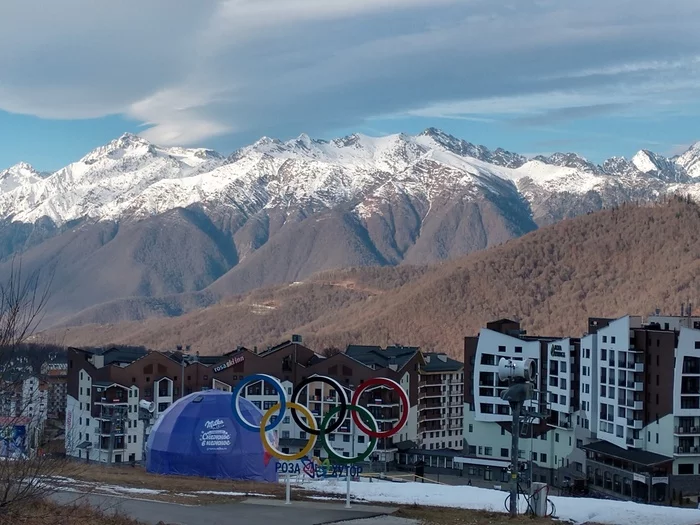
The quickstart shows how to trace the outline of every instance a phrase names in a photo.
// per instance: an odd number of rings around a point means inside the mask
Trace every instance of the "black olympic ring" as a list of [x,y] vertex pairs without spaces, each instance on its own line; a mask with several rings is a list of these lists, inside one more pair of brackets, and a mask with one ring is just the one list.
[[[332,387],[337,393],[340,404],[339,412],[336,422],[330,425],[325,431],[325,433],[331,433],[337,430],[343,424],[348,412],[348,403],[346,394],[340,383],[331,378],[324,376],[312,376],[302,381],[294,388],[291,399],[291,403],[298,403],[298,399],[303,388],[313,383],[318,382],[324,383]],[[291,414],[295,422],[300,429],[312,435],[317,436],[321,436],[321,430],[316,430],[311,428],[303,422],[297,413],[296,409],[290,407]]]

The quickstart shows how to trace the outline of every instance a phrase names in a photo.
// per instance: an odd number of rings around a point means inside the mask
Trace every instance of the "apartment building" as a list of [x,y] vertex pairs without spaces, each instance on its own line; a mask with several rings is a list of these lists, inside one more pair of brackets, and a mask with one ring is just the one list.
[[641,318],[629,316],[609,322],[594,335],[598,360],[597,373],[591,375],[593,396],[599,408],[591,411],[591,425],[598,427],[597,440],[586,447],[588,453],[587,470],[590,482],[595,489],[610,495],[651,502],[668,502],[682,494],[698,493],[700,486],[700,329],[687,328],[688,318],[654,315],[643,325]]
[[463,447],[463,427],[462,423],[464,407],[464,366],[462,362],[449,358],[445,353],[423,353],[424,364],[419,370],[419,382],[416,444],[416,448],[427,450],[452,449],[461,451]]
[[[99,462],[116,463],[142,461],[148,432],[157,418],[184,392],[189,393],[211,387],[209,367],[197,362],[185,366],[184,360],[179,362],[170,355],[138,348],[81,349],[68,348],[68,367],[67,394],[65,421],[65,442],[66,454],[73,457]],[[145,401],[153,410],[140,409],[139,401]]]
[[575,338],[539,337],[528,336],[517,321],[502,319],[490,323],[475,337],[466,337],[464,351],[464,457],[458,458],[468,476],[496,482],[509,480],[506,470],[510,465],[512,421],[509,404],[501,398],[508,385],[498,379],[498,364],[501,358],[516,360],[533,359],[537,364],[538,375],[533,399],[524,405],[532,416],[521,429],[519,458],[530,479],[558,486],[574,485],[585,477],[585,454],[580,447],[590,439],[590,433],[579,425],[582,417],[579,386],[580,340]]
[[41,368],[41,376],[48,386],[48,412],[47,417],[50,419],[56,419],[65,420],[65,415],[67,392],[67,376],[68,366],[66,361],[51,361],[43,364]]
[[[259,352],[240,347],[222,356],[188,356],[180,352],[151,352],[138,348],[114,348],[103,350],[87,350],[72,348],[68,350],[68,386],[66,416],[66,451],[73,457],[112,463],[141,461],[150,427],[171,404],[183,395],[211,388],[230,391],[246,376],[254,374],[268,374],[280,379],[290,396],[294,385],[313,375],[326,375],[334,378],[345,388],[349,397],[362,382],[372,377],[389,377],[400,383],[408,393],[412,408],[418,404],[418,371],[424,360],[418,348],[394,347],[389,348],[350,346],[347,352],[328,357],[320,355],[303,345],[298,335],[291,340]],[[382,429],[390,428],[399,420],[400,406],[396,395],[381,387],[367,389],[361,401],[374,415]],[[333,392],[320,383],[315,383],[303,392],[302,399],[320,419],[337,401]],[[356,433],[354,441],[352,428],[345,426],[338,430],[335,444],[340,454],[349,455],[364,451],[367,444],[365,436]],[[296,427],[293,420],[285,418],[280,428],[280,447],[284,453],[301,449],[306,442],[302,431]],[[244,394],[263,411],[277,402],[277,396],[269,386],[259,383],[246,386]],[[379,439],[376,460],[391,462],[397,449],[397,438]],[[415,438],[416,429],[408,425],[401,439]],[[152,411],[141,409],[139,401],[145,401]],[[318,448],[319,457],[324,457],[326,453]]]

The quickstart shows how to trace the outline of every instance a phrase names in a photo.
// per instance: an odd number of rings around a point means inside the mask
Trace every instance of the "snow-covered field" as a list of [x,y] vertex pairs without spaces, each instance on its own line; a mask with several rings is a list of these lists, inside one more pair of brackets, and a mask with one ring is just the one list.
[[[380,482],[351,482],[351,495],[353,499],[359,499],[371,502],[385,503],[414,504],[505,512],[505,500],[507,493],[500,491],[467,486],[454,486],[427,484],[411,482],[402,483]],[[589,522],[614,525],[700,525],[700,510],[658,506],[607,500],[549,496],[556,507],[556,517],[561,520],[566,520],[581,524]],[[344,494],[346,490],[346,482],[342,480],[311,481],[303,485],[305,489],[334,494]],[[519,504],[523,512],[527,506],[523,499]]]

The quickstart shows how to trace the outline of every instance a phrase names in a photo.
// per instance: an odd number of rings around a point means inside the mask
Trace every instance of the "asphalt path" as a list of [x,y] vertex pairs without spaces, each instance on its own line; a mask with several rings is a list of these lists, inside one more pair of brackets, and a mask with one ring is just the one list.
[[[170,525],[234,525],[239,523],[249,525],[268,525],[274,523],[283,523],[287,525],[317,525],[342,522],[383,516],[397,509],[362,505],[352,505],[350,509],[345,508],[343,503],[321,503],[302,501],[294,501],[288,506],[282,501],[262,501],[258,499],[250,499],[235,503],[208,505],[184,505],[129,497],[94,494],[84,494],[73,492],[56,492],[51,497],[60,504],[86,503],[107,513],[119,513],[152,525],[163,523]],[[369,524],[371,520],[358,523]]]

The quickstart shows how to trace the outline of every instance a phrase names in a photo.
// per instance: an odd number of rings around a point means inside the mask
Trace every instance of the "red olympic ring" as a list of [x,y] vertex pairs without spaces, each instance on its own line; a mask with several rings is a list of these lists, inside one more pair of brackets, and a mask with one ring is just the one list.
[[368,427],[361,419],[356,411],[352,411],[352,417],[355,424],[362,432],[371,437],[381,439],[393,436],[399,432],[405,425],[408,419],[410,410],[410,404],[408,396],[402,387],[395,381],[391,379],[382,377],[376,377],[363,382],[354,392],[351,403],[353,405],[357,405],[361,394],[369,387],[378,385],[387,387],[395,391],[398,395],[403,406],[401,418],[396,426],[384,432],[374,431]]

